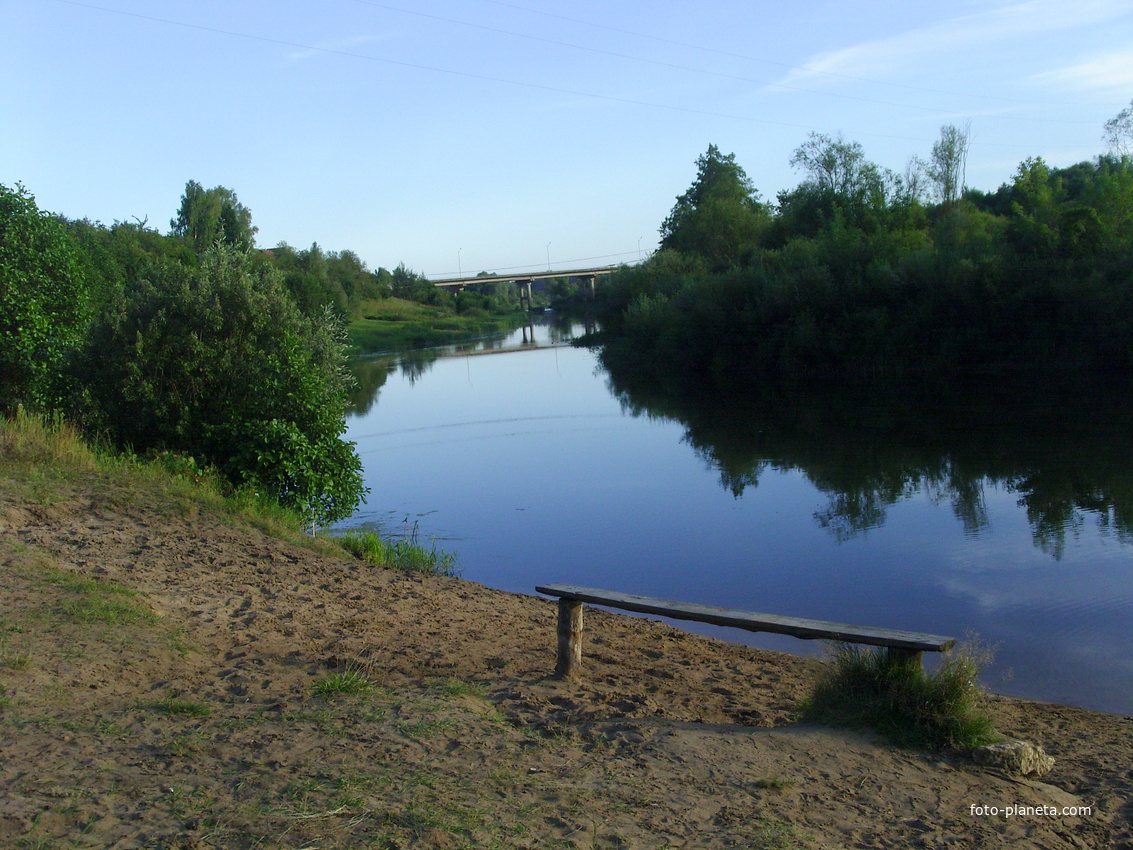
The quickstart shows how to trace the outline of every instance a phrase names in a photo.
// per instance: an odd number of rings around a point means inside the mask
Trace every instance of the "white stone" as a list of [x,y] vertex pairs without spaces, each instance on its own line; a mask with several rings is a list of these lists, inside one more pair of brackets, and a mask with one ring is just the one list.
[[1050,771],[1054,764],[1054,759],[1046,754],[1041,747],[1022,740],[1009,739],[998,743],[974,748],[972,755],[977,764],[1000,768],[1012,774],[1041,776]]

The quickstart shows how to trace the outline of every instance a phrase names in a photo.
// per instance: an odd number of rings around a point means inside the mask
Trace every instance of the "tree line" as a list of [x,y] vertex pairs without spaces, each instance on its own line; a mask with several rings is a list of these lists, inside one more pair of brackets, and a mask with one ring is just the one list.
[[790,163],[804,174],[801,184],[765,202],[734,157],[713,145],[697,160],[697,176],[661,225],[661,248],[640,266],[621,270],[601,292],[600,307],[607,342],[602,355],[622,368],[641,369],[671,383],[700,384],[707,378],[719,388],[742,388],[774,376],[792,379],[868,381],[896,376],[1001,373],[1006,370],[1080,369],[1129,375],[1133,364],[1133,164],[1126,146],[1133,137],[1133,105],[1105,125],[1111,152],[1062,169],[1030,157],[993,193],[964,185],[970,128],[945,125],[927,158],[912,157],[901,174],[869,162],[860,143],[814,132],[795,150]]
[[491,284],[460,297],[442,292],[405,266],[371,271],[353,251],[326,252],[316,244],[299,251],[283,243],[269,250],[257,250],[251,213],[231,189],[188,183],[167,235],[141,221],[104,224],[52,215],[22,186],[0,186],[0,415],[22,408],[67,416],[90,434],[134,452],[174,452],[215,468],[236,487],[247,487],[324,524],[350,516],[365,494],[360,462],[352,444],[342,439],[350,387],[344,322],[364,311],[367,302],[392,296],[420,300],[457,310],[490,310],[502,300]]

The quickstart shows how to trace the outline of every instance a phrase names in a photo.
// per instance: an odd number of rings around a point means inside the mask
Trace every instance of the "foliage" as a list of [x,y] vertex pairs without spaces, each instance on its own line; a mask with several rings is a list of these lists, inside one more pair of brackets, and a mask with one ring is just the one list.
[[[769,377],[834,382],[1013,371],[1130,374],[1133,364],[1133,160],[1108,156],[1059,170],[1036,158],[1023,161],[1013,179],[992,195],[962,190],[969,130],[945,126],[928,165],[914,159],[902,177],[868,162],[859,144],[813,133],[791,159],[807,176],[797,188],[780,193],[778,207],[752,236],[735,237],[724,227],[713,228],[730,246],[706,249],[704,241],[683,244],[675,237],[645,264],[617,273],[600,291],[606,362],[648,371],[667,384],[697,386],[707,381],[724,392],[755,386]],[[710,175],[724,174],[733,200],[751,191],[739,167],[713,149],[698,161],[702,175],[662,225],[665,233],[696,234],[687,221],[698,213]],[[922,179],[933,180],[939,204],[925,207]]]
[[91,395],[90,419],[120,442],[137,450],[166,449],[188,454],[218,468],[232,483],[260,489],[321,524],[349,516],[362,496],[361,466],[352,444],[341,440],[349,379],[344,366],[344,342],[340,327],[329,314],[315,319],[303,316],[286,294],[276,273],[239,251],[218,245],[203,256],[199,270],[166,264],[151,278],[132,282],[116,306],[91,333],[82,374]]
[[1116,116],[1105,123],[1103,138],[1112,153],[1124,157],[1133,155],[1133,100],[1129,106],[1119,112]]
[[238,201],[236,194],[230,189],[219,186],[206,190],[196,181],[190,180],[186,185],[177,214],[170,222],[172,234],[185,239],[199,255],[218,242],[225,245],[245,249],[253,247],[257,228],[251,225],[251,211]]
[[63,395],[62,374],[64,363],[81,342],[89,315],[89,288],[78,251],[62,222],[37,207],[34,197],[18,184],[14,190],[0,184],[0,411],[11,411],[21,404],[43,409],[58,408]]
[[660,228],[662,250],[674,250],[699,256],[712,268],[725,269],[739,262],[744,251],[755,244],[768,219],[768,214],[744,170],[736,163],[734,154],[722,155],[716,145],[710,145],[706,153],[697,159],[697,176],[690,188],[678,198],[672,210]]
[[989,659],[988,653],[975,646],[948,652],[938,672],[927,674],[919,664],[884,650],[873,650],[847,644],[835,644],[828,674],[817,687],[804,712],[808,719],[835,725],[872,728],[898,743],[934,749],[968,750],[1001,739],[981,705],[983,692],[977,682],[978,672]]
[[363,261],[352,251],[324,252],[316,242],[307,250],[297,251],[285,243],[281,243],[267,253],[271,264],[281,272],[285,286],[300,309],[310,315],[316,315],[329,306],[344,317],[357,315],[361,304],[367,299],[379,299],[389,295],[388,271],[371,272]]
[[935,185],[938,197],[945,208],[949,208],[963,195],[967,154],[970,144],[970,124],[960,129],[954,125],[947,125],[941,128],[941,138],[933,145],[930,164],[927,169],[927,174]]

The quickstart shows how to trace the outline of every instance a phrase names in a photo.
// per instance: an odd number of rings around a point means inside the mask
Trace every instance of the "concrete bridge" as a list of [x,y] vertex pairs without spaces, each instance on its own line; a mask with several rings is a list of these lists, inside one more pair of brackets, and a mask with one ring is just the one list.
[[470,285],[503,282],[511,282],[520,287],[520,301],[522,305],[525,299],[527,308],[531,309],[531,292],[533,280],[542,280],[572,278],[580,278],[589,290],[590,298],[594,295],[596,281],[598,277],[611,274],[619,269],[621,265],[606,266],[557,271],[536,272],[467,276],[430,281],[437,287],[453,289],[459,291]]

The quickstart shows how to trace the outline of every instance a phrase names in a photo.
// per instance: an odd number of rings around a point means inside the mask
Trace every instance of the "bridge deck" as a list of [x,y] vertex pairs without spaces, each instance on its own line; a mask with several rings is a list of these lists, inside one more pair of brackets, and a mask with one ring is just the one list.
[[463,286],[486,283],[542,280],[555,278],[586,277],[605,275],[617,271],[620,265],[607,266],[559,271],[531,272],[523,272],[514,274],[465,276],[453,278],[448,278],[429,281],[439,287],[454,286]]

